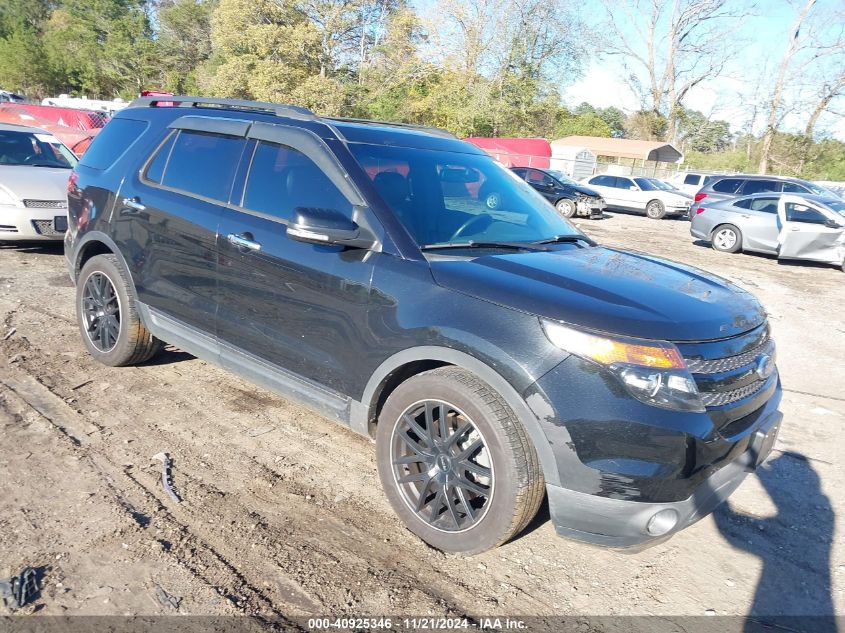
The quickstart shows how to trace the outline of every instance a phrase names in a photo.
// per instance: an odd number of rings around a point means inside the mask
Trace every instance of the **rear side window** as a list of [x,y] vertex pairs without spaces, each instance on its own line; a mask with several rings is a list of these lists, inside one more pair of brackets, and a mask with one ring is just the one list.
[[224,202],[228,200],[235,172],[237,168],[245,142],[244,138],[203,132],[181,130],[174,142],[161,184],[191,194]]
[[601,175],[592,179],[589,183],[596,185],[601,186],[616,187],[616,178],[612,176]]
[[151,162],[150,162],[144,175],[147,180],[157,183],[161,183],[165,167],[176,137],[176,133],[171,133],[165,143],[159,148]]
[[749,195],[764,192],[780,192],[782,184],[780,181],[766,180],[747,180],[743,186],[741,193],[744,195]]
[[685,178],[683,182],[685,183],[683,184],[694,185],[698,185],[699,181],[699,176],[695,174],[688,174]]
[[98,170],[105,170],[112,166],[138,139],[148,126],[148,122],[121,118],[114,118],[98,134],[83,155],[80,164],[87,167]]
[[772,197],[762,197],[760,198],[756,198],[751,201],[750,209],[766,213],[777,214],[778,204],[778,198]]
[[732,206],[744,209],[750,209],[752,200],[751,198],[745,198],[734,201]]
[[729,178],[725,178],[713,184],[712,187],[713,191],[721,193],[735,193],[743,181],[741,179]]
[[245,188],[242,207],[261,212],[289,222],[292,217],[296,208],[331,208],[352,215],[352,205],[317,165],[302,153],[287,146],[261,141],[255,149]]

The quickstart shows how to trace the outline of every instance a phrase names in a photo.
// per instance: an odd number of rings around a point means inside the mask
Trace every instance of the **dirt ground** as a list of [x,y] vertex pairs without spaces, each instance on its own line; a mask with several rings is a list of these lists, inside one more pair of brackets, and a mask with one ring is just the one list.
[[[842,467],[845,421],[845,274],[832,267],[780,263],[771,257],[721,254],[691,240],[686,222],[609,214],[604,220],[580,222],[584,231],[605,244],[641,250],[702,267],[732,280],[759,296],[771,315],[784,388],[782,433],[767,466],[746,481],[723,509],[663,544],[633,556],[596,548],[557,538],[544,510],[527,532],[503,547],[472,558],[448,556],[428,548],[402,527],[380,492],[372,442],[174,348],[142,367],[108,368],[95,363],[84,351],[74,319],[73,290],[66,274],[60,246],[0,246],[0,418],[0,580],[26,565],[44,568],[44,589],[35,608],[41,614],[249,614],[272,618],[321,614],[384,615],[706,615],[845,614],[845,471]],[[164,450],[174,459],[173,482],[184,502],[171,502],[159,482],[161,463],[151,457]]]

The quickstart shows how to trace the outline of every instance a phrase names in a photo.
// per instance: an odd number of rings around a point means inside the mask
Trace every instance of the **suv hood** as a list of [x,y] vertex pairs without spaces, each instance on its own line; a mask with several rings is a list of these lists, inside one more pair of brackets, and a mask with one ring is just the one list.
[[0,186],[19,200],[29,199],[46,200],[67,200],[67,183],[72,171],[71,169],[63,168],[0,165]]
[[600,247],[584,248],[564,247],[560,250],[483,256],[472,259],[432,258],[430,262],[435,281],[443,287],[521,311],[587,328],[628,336],[674,341],[696,341],[727,338],[747,331],[765,322],[765,312],[754,296],[724,279],[684,265],[650,256]]

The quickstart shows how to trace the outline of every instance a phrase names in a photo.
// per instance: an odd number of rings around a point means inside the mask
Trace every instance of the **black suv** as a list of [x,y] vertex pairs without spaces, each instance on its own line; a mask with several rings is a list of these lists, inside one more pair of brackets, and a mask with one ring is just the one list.
[[584,216],[593,219],[602,219],[605,206],[604,200],[598,192],[565,176],[561,173],[530,167],[514,167],[510,169],[523,179],[555,206],[559,213],[568,218],[575,216]]
[[[146,362],[167,342],[305,404],[375,441],[380,478],[393,508],[410,529],[433,546],[450,552],[475,553],[502,543],[526,527],[547,494],[552,522],[560,534],[611,547],[641,547],[665,538],[713,511],[769,453],[780,424],[780,387],[766,315],[753,296],[721,279],[677,263],[599,246],[578,231],[529,186],[477,148],[437,129],[319,117],[299,107],[206,98],[141,98],[115,116],[94,141],[69,180],[69,221],[66,250],[83,342],[95,359],[112,366]],[[504,194],[505,205],[491,211],[480,192],[487,184]]]

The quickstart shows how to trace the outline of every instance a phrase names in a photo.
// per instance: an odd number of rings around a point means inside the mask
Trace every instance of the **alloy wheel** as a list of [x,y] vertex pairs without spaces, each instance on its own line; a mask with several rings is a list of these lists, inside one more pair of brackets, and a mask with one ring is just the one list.
[[85,281],[82,299],[82,311],[85,323],[85,330],[91,342],[99,351],[107,353],[113,349],[120,333],[120,304],[118,294],[111,280],[101,272],[93,272]]
[[718,231],[714,237],[714,242],[719,249],[726,250],[732,248],[736,243],[737,237],[734,231],[730,229],[723,229]]
[[412,405],[401,415],[394,426],[391,444],[391,457],[394,479],[405,503],[420,519],[433,528],[448,532],[466,531],[482,520],[490,504],[494,486],[494,475],[489,450],[479,430],[465,414],[454,406],[442,401],[426,400]]

